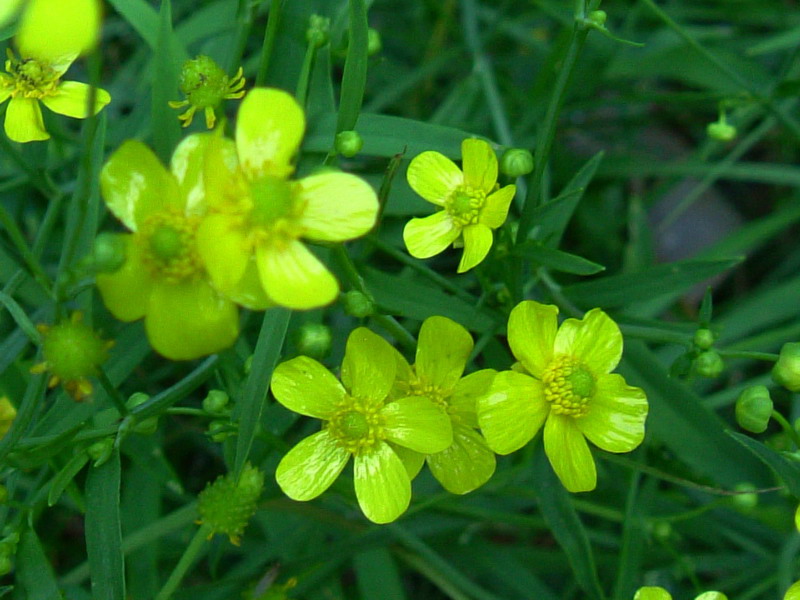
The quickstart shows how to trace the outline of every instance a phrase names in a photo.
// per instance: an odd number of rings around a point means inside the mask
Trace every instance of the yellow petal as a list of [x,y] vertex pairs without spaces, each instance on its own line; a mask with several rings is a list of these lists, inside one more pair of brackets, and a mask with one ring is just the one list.
[[[89,114],[88,101],[91,87],[83,83],[70,81],[60,83],[57,89],[55,95],[42,98],[42,103],[53,112],[75,118],[87,118]],[[93,115],[97,113],[110,102],[111,98],[107,91],[96,87]]]
[[442,210],[424,218],[413,218],[406,225],[403,232],[403,238],[409,253],[416,258],[429,258],[443,251],[458,238],[461,229],[453,223],[446,211]]
[[645,422],[648,412],[648,403],[645,393],[642,389],[628,385],[619,374],[602,375],[597,379],[595,392],[589,401],[587,414],[575,419],[575,424],[590,441],[603,450],[616,453],[633,451],[643,441],[645,430]]
[[584,436],[576,426],[572,417],[564,416],[551,413],[546,422],[544,430],[544,447],[553,469],[566,489],[572,492],[592,491],[596,486],[596,470],[594,461]]
[[396,365],[391,345],[381,337],[364,327],[359,327],[351,332],[347,339],[344,358],[341,369],[341,378],[344,385],[353,397],[368,399],[378,402],[382,402],[390,392],[395,378]]
[[232,160],[235,166],[235,147],[233,142],[215,134],[205,133],[188,135],[176,148],[171,158],[170,165],[170,172],[176,177],[182,196],[186,198],[186,214],[201,216],[207,211],[205,176],[206,156],[212,144],[219,147],[221,151],[227,150],[228,160]]
[[120,234],[126,239],[126,259],[122,267],[115,272],[108,274],[97,274],[96,283],[104,303],[110,312],[118,319],[125,321],[133,321],[143,317],[146,312],[152,285],[152,276],[142,261],[140,248],[134,236],[129,234]]
[[15,87],[14,81],[11,77],[6,74],[0,73],[0,103],[5,102],[10,96]]
[[103,167],[100,177],[102,195],[109,210],[132,231],[136,231],[138,227],[149,215],[171,206],[182,211],[184,206],[175,178],[166,170],[152,151],[144,144],[135,140],[127,140],[111,156]]
[[510,205],[516,193],[516,187],[513,185],[508,185],[493,193],[487,197],[485,205],[481,211],[479,221],[491,228],[495,229],[503,225],[507,217]]
[[306,177],[297,182],[296,195],[306,205],[299,223],[306,229],[305,237],[315,240],[340,242],[356,238],[365,234],[375,225],[379,206],[376,193],[366,181],[354,175],[343,173],[330,172]]
[[280,248],[272,245],[264,244],[257,246],[256,253],[257,266],[264,289],[270,299],[279,305],[294,309],[309,309],[323,306],[335,301],[339,288],[338,283],[328,269],[300,241],[294,240]]
[[262,311],[275,305],[266,294],[260,279],[255,258],[252,254],[247,262],[246,268],[242,277],[236,285],[226,295],[236,303],[251,310]]
[[284,407],[300,414],[329,421],[345,397],[345,389],[339,381],[330,371],[317,361],[306,356],[299,356],[276,366],[269,385],[273,395]]
[[302,108],[290,94],[282,90],[270,88],[255,88],[248,93],[242,102],[238,112],[236,130],[236,144],[242,169],[252,181],[268,175],[283,178],[288,177],[294,170],[291,162],[299,146],[305,131],[305,118]]
[[581,320],[571,318],[564,321],[559,329],[554,342],[554,349],[557,354],[569,354],[581,362],[596,375],[610,373],[617,365],[622,356],[623,340],[621,332],[617,324],[600,308],[591,309]]
[[200,221],[196,234],[196,246],[202,262],[209,276],[213,286],[223,294],[228,295],[235,289],[243,277],[252,253],[245,231],[239,226],[236,219],[226,214],[217,213],[208,215]]
[[463,273],[471,269],[484,260],[488,253],[493,242],[493,235],[491,229],[482,223],[477,223],[463,228],[464,249],[461,260],[457,269],[458,273]]
[[95,46],[99,38],[101,18],[101,8],[98,0],[29,0],[22,16],[20,26],[15,40],[23,58],[34,58],[51,61],[56,61],[65,56],[85,54]]
[[0,26],[4,25],[8,21],[12,18],[14,14],[21,4],[23,0],[4,0],[4,2],[0,3]]
[[438,152],[432,151],[426,151],[415,157],[409,165],[407,175],[408,181],[413,190],[427,201],[440,206],[444,206],[445,201],[456,188],[463,184],[464,179],[461,170],[448,158]]
[[454,388],[452,394],[448,400],[448,410],[449,414],[467,426],[474,428],[478,428],[477,413],[477,399],[488,394],[497,373],[494,369],[483,369],[472,373],[460,379]]
[[5,119],[5,130],[7,137],[13,141],[22,143],[45,140],[50,137],[44,126],[41,111],[37,100],[25,98],[12,98],[7,109]]
[[508,341],[513,354],[523,365],[527,371],[537,378],[541,379],[543,372],[553,358],[553,348],[558,326],[557,320],[558,308],[553,305],[547,305],[532,301],[522,301],[511,312],[508,323]]
[[478,488],[490,479],[495,470],[496,462],[494,453],[489,449],[484,438],[477,432],[461,424],[453,424],[453,443],[446,450],[428,456],[427,462],[432,474],[442,485],[448,491],[455,494],[465,494]]
[[464,327],[448,318],[440,316],[433,316],[426,319],[421,326],[417,348],[415,364],[416,371],[420,378],[426,383],[448,391],[454,387],[461,377],[474,344],[472,337]]
[[160,281],[153,285],[145,319],[145,327],[150,343],[157,352],[172,360],[189,360],[217,352],[231,346],[238,336],[238,311],[233,303],[217,294],[204,279],[172,284]]
[[489,143],[483,140],[472,138],[462,141],[462,158],[465,184],[473,188],[481,190],[488,194],[493,190],[497,181],[498,167],[498,162],[495,154]]
[[203,182],[205,186],[206,202],[208,207],[221,207],[233,200],[239,200],[242,196],[246,196],[248,185],[239,166],[235,143],[231,140],[215,134],[207,142],[202,170],[203,170]]
[[275,476],[277,482],[285,494],[294,500],[306,501],[317,497],[329,487],[345,467],[350,457],[350,453],[339,445],[328,430],[323,430],[304,439],[288,452],[278,465]]
[[356,455],[354,462],[354,475],[356,495],[360,506],[366,517],[372,521],[381,524],[394,521],[408,508],[411,496],[411,486],[409,477],[403,463],[387,443],[381,443],[375,451]]

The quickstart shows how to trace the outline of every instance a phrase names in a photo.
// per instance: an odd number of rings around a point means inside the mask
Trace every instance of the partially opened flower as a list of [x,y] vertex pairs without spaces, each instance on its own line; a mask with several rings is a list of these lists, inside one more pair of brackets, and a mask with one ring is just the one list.
[[338,282],[326,267],[301,241],[340,242],[362,236],[374,226],[378,210],[377,196],[369,184],[355,175],[334,171],[319,172],[295,181],[288,179],[294,170],[292,161],[305,131],[305,118],[302,108],[292,96],[282,90],[257,88],[247,94],[238,111],[235,142],[220,137],[206,169],[210,214],[197,231],[201,256],[216,288],[252,309],[261,307],[242,299],[241,286],[257,279],[267,297],[276,304],[295,309],[308,309],[328,304],[335,299],[339,290]]
[[111,156],[101,172],[101,188],[107,207],[134,233],[122,235],[126,245],[126,260],[116,272],[97,274],[96,282],[106,306],[120,320],[133,321],[144,317],[147,336],[155,350],[170,359],[190,359],[213,353],[230,346],[238,336],[238,312],[235,304],[214,289],[200,260],[195,234],[206,208],[203,180],[204,156],[213,134],[197,134],[188,137],[179,145],[172,157],[170,172],[165,169],[150,149],[138,141],[128,140]]
[[477,431],[476,398],[487,392],[496,372],[491,369],[484,369],[462,377],[473,346],[472,336],[461,325],[445,317],[433,316],[425,320],[421,327],[414,366],[410,366],[400,353],[395,351],[398,365],[394,395],[401,397],[412,395],[429,398],[446,413],[451,421],[453,432],[453,443],[443,451],[425,456],[418,454],[418,466],[425,459],[433,475],[448,491],[458,494],[465,494],[483,485],[494,473],[496,463],[494,454]]
[[271,390],[276,399],[289,409],[324,421],[322,430],[301,441],[283,458],[277,468],[276,479],[283,491],[294,500],[310,500],[322,494],[336,479],[352,456],[354,460],[355,491],[360,506],[366,517],[376,523],[392,522],[407,509],[411,495],[411,481],[405,465],[394,449],[395,445],[426,454],[440,452],[452,443],[451,423],[446,414],[426,398],[412,396],[386,402],[394,382],[396,368],[393,350],[387,342],[366,328],[357,328],[348,337],[340,381],[316,360],[301,356],[278,365],[272,377]]
[[544,448],[554,470],[565,487],[572,492],[588,491],[596,488],[596,468],[586,438],[603,450],[618,453],[632,451],[643,441],[648,405],[644,390],[628,385],[620,375],[612,374],[622,355],[623,339],[618,326],[600,309],[591,309],[582,320],[567,319],[558,328],[557,307],[524,300],[512,310],[508,325],[508,341],[514,355],[520,362],[518,370],[498,373],[488,395],[478,398],[478,420],[489,447],[499,454],[508,454],[527,444],[544,424]]
[[410,254],[417,258],[428,258],[440,253],[453,243],[465,247],[457,272],[462,273],[482,262],[487,255],[493,242],[492,230],[501,226],[506,220],[510,204],[516,192],[514,184],[497,189],[498,161],[490,145],[484,140],[470,138],[462,142],[463,173],[449,158],[438,152],[428,150],[416,156],[409,165],[407,177],[411,188],[426,200],[443,209],[427,217],[411,219],[404,229],[404,240]]

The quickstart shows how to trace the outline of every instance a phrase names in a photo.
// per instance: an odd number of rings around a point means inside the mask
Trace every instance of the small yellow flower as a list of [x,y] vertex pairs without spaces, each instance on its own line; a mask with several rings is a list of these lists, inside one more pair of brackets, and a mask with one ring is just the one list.
[[234,77],[230,79],[214,60],[207,56],[201,55],[194,59],[186,60],[181,71],[180,88],[188,99],[181,101],[171,101],[167,104],[172,108],[190,107],[178,117],[183,123],[183,127],[188,127],[192,122],[195,112],[201,108],[204,112],[207,129],[212,129],[216,121],[214,109],[227,99],[238,99],[243,97],[245,93],[243,89],[245,82],[241,66]]
[[493,242],[492,230],[498,228],[505,222],[511,202],[516,192],[514,184],[497,189],[498,161],[490,145],[483,140],[472,138],[462,141],[463,172],[448,158],[436,151],[426,151],[415,157],[409,165],[407,177],[411,188],[426,200],[444,209],[424,218],[413,218],[405,227],[403,237],[409,252],[415,258],[429,258],[442,252],[451,244],[465,247],[457,272],[462,273],[472,268],[484,260]]
[[2,396],[0,399],[0,440],[9,432],[17,413],[18,412],[8,397]]
[[101,171],[101,190],[107,206],[133,233],[121,234],[126,246],[126,261],[116,272],[97,274],[96,282],[105,304],[115,317],[124,321],[133,321],[144,317],[146,333],[153,348],[168,359],[187,360],[216,352],[231,345],[238,335],[238,312],[234,303],[213,289],[201,262],[196,241],[197,230],[206,209],[206,195],[203,180],[206,152],[214,134],[195,134],[184,139],[173,154],[169,173],[150,149],[138,141],[127,140],[111,157]]
[[209,154],[206,182],[208,191],[209,214],[198,229],[197,236],[200,255],[215,287],[244,306],[258,310],[271,303],[294,309],[310,309],[328,304],[336,298],[340,287],[335,278],[301,241],[341,242],[361,236],[372,228],[377,218],[378,206],[377,196],[369,184],[355,175],[334,171],[319,172],[295,181],[288,179],[295,169],[292,162],[304,134],[305,118],[302,108],[292,96],[282,90],[257,88],[247,94],[238,111],[235,142],[218,137],[216,149]]
[[600,309],[590,310],[582,320],[567,319],[558,328],[557,319],[558,307],[525,300],[512,310],[508,324],[508,339],[512,352],[519,362],[515,370],[498,373],[488,394],[478,399],[478,420],[489,447],[499,454],[508,454],[527,444],[544,424],[544,448],[554,470],[565,487],[571,492],[588,491],[596,488],[596,468],[586,438],[605,451],[617,453],[632,451],[643,441],[648,405],[644,390],[627,385],[621,375],[611,374],[622,356],[623,340],[619,327]]

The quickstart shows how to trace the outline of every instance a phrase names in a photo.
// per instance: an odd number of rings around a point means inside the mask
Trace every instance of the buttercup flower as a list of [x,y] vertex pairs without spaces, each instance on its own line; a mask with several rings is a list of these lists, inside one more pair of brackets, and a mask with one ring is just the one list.
[[452,243],[465,248],[457,272],[462,273],[482,262],[490,250],[493,240],[492,230],[498,228],[505,222],[510,204],[516,192],[514,184],[497,189],[498,161],[490,145],[483,140],[471,138],[462,141],[463,173],[450,159],[435,151],[426,151],[415,157],[409,165],[407,177],[411,188],[426,200],[444,209],[424,218],[413,218],[404,228],[404,240],[410,254],[417,258],[429,258],[442,252]]
[[461,377],[474,344],[469,332],[460,325],[445,317],[434,316],[425,320],[420,331],[414,366],[410,366],[396,349],[397,372],[393,395],[399,397],[412,395],[428,398],[441,408],[450,418],[453,431],[453,443],[443,451],[426,456],[416,453],[418,467],[425,458],[433,475],[448,491],[458,494],[465,494],[483,485],[494,474],[496,459],[483,437],[477,432],[476,398],[487,392],[496,372],[489,368]]
[[122,234],[126,244],[126,261],[116,272],[97,274],[96,281],[106,306],[119,320],[132,321],[144,317],[147,335],[154,349],[169,359],[190,359],[216,352],[232,344],[238,335],[238,312],[234,303],[213,289],[200,260],[196,232],[206,207],[206,195],[203,183],[204,159],[212,134],[196,134],[186,138],[176,149],[171,161],[171,172],[166,171],[151,150],[139,141],[126,141],[110,158],[101,171],[101,190],[109,210],[131,230],[133,234]]
[[389,523],[401,515],[409,505],[411,494],[410,478],[405,465],[394,449],[392,444],[425,454],[440,452],[452,444],[452,430],[448,416],[426,398],[411,396],[387,402],[395,378],[396,366],[393,350],[387,342],[366,328],[357,328],[348,337],[341,373],[341,384],[328,370],[315,360],[301,356],[278,365],[272,377],[271,390],[276,399],[288,409],[325,421],[322,430],[301,441],[281,461],[276,470],[277,483],[290,498],[301,501],[310,500],[324,492],[338,476],[353,455],[355,491],[360,506],[366,517],[375,523]]
[[[260,282],[262,302],[266,297],[276,304],[295,309],[308,309],[325,305],[335,300],[339,288],[337,280],[301,241],[340,242],[361,236],[372,228],[377,216],[378,204],[375,192],[365,181],[353,175],[335,171],[318,172],[296,181],[288,180],[295,168],[291,163],[305,131],[305,119],[302,109],[293,97],[281,90],[258,88],[249,92],[240,106],[236,127],[236,142],[218,137],[215,152],[211,152],[206,174],[210,214],[201,225],[197,233],[201,257],[216,288],[250,308],[260,308],[259,300],[253,295],[253,282]],[[243,287],[250,291],[244,299]]]
[[208,56],[201,55],[194,59],[187,60],[183,65],[180,77],[180,88],[187,98],[182,101],[171,101],[167,104],[172,108],[190,107],[178,117],[183,123],[183,127],[187,127],[191,124],[195,112],[199,109],[203,109],[207,128],[212,129],[216,121],[214,109],[221,104],[223,100],[242,98],[245,93],[244,89],[245,81],[241,67],[231,80],[218,64]]
[[632,451],[642,442],[648,405],[644,390],[628,385],[620,375],[612,374],[622,355],[623,340],[618,326],[600,309],[591,309],[582,320],[568,319],[557,327],[557,307],[524,300],[512,310],[508,325],[508,341],[514,355],[520,362],[515,370],[498,373],[487,396],[479,397],[477,405],[479,423],[490,448],[500,454],[508,454],[524,446],[544,424],[544,448],[554,470],[565,487],[572,492],[593,490],[597,484],[595,464],[585,438],[604,450],[616,453]]

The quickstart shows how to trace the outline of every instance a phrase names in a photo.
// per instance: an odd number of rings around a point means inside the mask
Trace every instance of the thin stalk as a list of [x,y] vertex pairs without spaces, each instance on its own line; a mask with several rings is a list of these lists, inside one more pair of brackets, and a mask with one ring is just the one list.
[[779,354],[761,352],[739,351],[735,351],[717,350],[719,355],[725,358],[737,358],[759,360],[770,362],[777,362],[779,358]]
[[180,584],[180,583],[195,561],[203,548],[212,530],[206,525],[202,525],[198,529],[166,582],[157,595],[155,600],[169,600]]
[[271,0],[268,16],[268,20],[258,66],[255,82],[255,86],[263,86],[266,80],[280,20],[281,0]]
[[130,413],[130,411],[126,405],[124,400],[119,391],[107,375],[104,370],[100,369],[96,377],[122,417],[127,417]]
[[7,232],[17,250],[37,282],[48,292],[53,283],[44,271],[38,260],[25,241],[22,233],[13,219],[4,206],[0,203],[0,223]]
[[790,437],[797,448],[800,448],[800,435],[782,414],[774,410],[772,410],[771,418],[778,422],[786,434]]
[[317,46],[313,41],[308,43],[306,51],[298,80],[296,91],[296,98],[301,107],[305,108],[307,97],[311,72],[316,54]]

